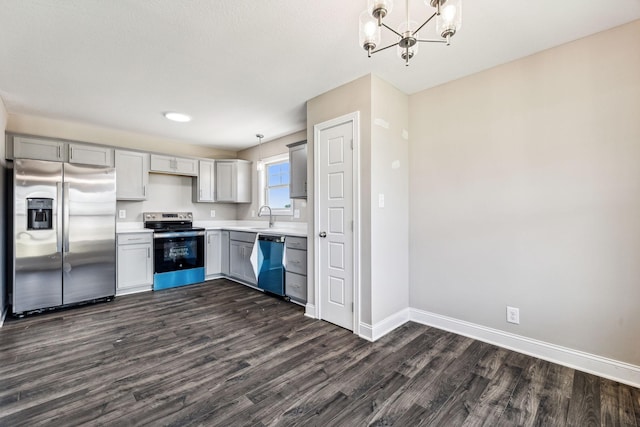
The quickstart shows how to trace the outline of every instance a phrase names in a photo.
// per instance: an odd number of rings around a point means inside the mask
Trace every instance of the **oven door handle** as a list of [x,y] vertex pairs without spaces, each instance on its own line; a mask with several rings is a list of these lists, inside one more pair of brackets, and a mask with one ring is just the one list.
[[190,231],[168,232],[154,232],[154,239],[161,238],[187,237],[196,237],[205,235],[205,230],[199,231]]

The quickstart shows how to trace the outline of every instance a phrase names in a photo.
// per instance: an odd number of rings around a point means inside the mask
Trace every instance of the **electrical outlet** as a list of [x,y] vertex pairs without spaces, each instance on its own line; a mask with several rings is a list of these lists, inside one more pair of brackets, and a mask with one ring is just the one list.
[[294,218],[300,218],[300,210],[298,209],[294,209]]
[[380,208],[384,208],[385,204],[385,198],[384,194],[380,193],[379,195],[378,202]]
[[251,212],[251,217],[255,217],[254,218],[256,217],[256,212],[257,211],[253,210]]
[[216,216],[216,211],[214,210],[210,210],[210,217],[215,218]]
[[515,324],[519,324],[519,309],[514,307],[507,306],[506,310],[507,316],[507,322]]
[[126,210],[122,209],[123,210],[119,210],[119,218],[121,219],[125,219],[126,217]]

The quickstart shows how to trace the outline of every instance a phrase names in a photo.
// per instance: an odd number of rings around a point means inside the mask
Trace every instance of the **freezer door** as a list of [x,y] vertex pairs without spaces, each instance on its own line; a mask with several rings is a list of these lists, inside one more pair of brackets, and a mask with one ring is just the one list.
[[116,277],[115,265],[116,253],[115,236],[116,186],[114,169],[110,168],[64,164],[64,219],[65,227],[63,235],[64,256],[63,269],[64,286],[63,291],[63,303],[68,304],[96,299],[115,295]]
[[[62,228],[60,211],[62,206],[59,202],[62,190],[62,163],[16,159],[14,163],[13,178],[13,211],[14,252],[12,306],[13,314],[62,305]],[[42,199],[51,201],[51,208],[50,228],[38,228],[32,223],[29,227],[28,199]]]

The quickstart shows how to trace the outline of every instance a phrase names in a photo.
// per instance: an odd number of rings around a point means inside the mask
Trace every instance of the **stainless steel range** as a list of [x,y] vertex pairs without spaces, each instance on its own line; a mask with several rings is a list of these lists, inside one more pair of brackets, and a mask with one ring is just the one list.
[[154,229],[154,290],[159,290],[203,282],[205,277],[204,260],[204,242],[205,228],[193,227],[193,215],[189,212],[148,212],[143,214],[145,228]]

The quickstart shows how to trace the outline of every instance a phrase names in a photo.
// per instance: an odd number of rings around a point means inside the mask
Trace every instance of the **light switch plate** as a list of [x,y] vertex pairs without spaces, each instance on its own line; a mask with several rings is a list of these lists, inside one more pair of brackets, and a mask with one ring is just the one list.
[[120,211],[119,209],[118,215],[120,219],[125,219],[126,217],[126,210],[122,209]]
[[216,216],[216,211],[214,210],[210,210],[210,217],[215,218]]

